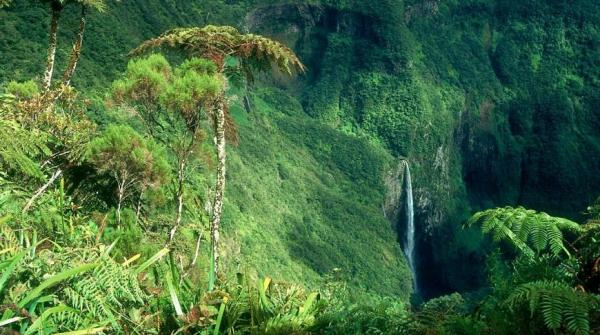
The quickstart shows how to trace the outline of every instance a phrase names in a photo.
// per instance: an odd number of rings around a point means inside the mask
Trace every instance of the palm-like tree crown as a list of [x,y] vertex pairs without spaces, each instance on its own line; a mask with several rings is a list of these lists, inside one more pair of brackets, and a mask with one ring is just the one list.
[[201,28],[179,28],[168,31],[160,36],[145,42],[131,53],[139,54],[154,48],[167,46],[184,50],[192,55],[212,59],[221,69],[227,57],[234,57],[238,59],[245,74],[249,76],[252,70],[264,71],[269,69],[272,64],[280,70],[291,75],[294,70],[305,71],[305,67],[291,49],[280,43],[262,36],[251,34],[242,34],[235,28],[228,26],[216,26],[211,25]]
[[74,0],[74,2],[78,3],[86,7],[94,9],[102,13],[106,11],[107,7],[105,0]]
[[106,11],[107,6],[105,0],[43,0],[41,1],[49,3],[54,7],[58,8],[62,8],[70,4],[79,4],[89,8],[92,8],[102,12]]

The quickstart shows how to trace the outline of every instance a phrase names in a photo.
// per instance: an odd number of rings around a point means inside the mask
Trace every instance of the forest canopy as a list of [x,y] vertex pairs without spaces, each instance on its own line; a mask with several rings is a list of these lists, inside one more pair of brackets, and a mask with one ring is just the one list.
[[600,330],[600,162],[600,11],[593,0],[520,2],[509,0],[426,1],[282,1],[0,0],[0,334],[598,334]]

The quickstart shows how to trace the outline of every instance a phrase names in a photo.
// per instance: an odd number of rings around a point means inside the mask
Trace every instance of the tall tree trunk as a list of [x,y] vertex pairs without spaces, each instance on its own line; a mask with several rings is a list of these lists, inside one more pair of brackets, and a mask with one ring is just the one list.
[[48,51],[46,66],[46,69],[44,75],[42,86],[44,92],[48,92],[50,88],[51,83],[54,69],[56,49],[57,47],[57,39],[58,23],[60,16],[61,9],[56,6],[52,5],[51,6],[52,11],[51,18]]
[[211,224],[211,242],[214,266],[214,273],[217,274],[219,270],[219,244],[221,217],[225,187],[226,164],[225,133],[225,110],[224,101],[220,101],[215,116],[215,139],[217,151],[218,164],[217,167],[217,177],[215,191],[215,199],[213,205],[213,210]]
[[184,186],[186,159],[181,159],[178,169],[178,188],[176,196],[177,198],[177,206],[176,219],[174,225],[170,231],[168,240],[167,245],[171,244],[174,238],[176,232],[181,222],[182,218],[183,204]]
[[75,43],[73,45],[72,49],[69,63],[63,75],[63,83],[65,86],[69,86],[73,75],[76,69],[81,53],[86,25],[86,6],[82,5],[81,7],[80,22],[79,29]]

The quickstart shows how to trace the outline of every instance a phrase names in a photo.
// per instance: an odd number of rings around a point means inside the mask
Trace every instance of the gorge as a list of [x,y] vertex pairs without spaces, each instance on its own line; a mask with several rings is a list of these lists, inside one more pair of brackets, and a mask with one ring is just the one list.
[[[584,234],[575,223],[597,222],[600,179],[600,11],[595,0],[520,1],[510,0],[312,0],[308,1],[268,0],[165,0],[91,1],[101,10],[85,12],[86,1],[0,0],[0,269],[18,269],[23,282],[12,280],[9,293],[0,282],[0,307],[22,302],[10,300],[54,275],[87,270],[55,287],[66,307],[84,285],[101,285],[86,276],[113,273],[78,266],[103,264],[137,284],[113,284],[141,294],[123,294],[134,324],[160,324],[150,331],[215,331],[219,312],[230,333],[238,331],[236,322],[244,323],[252,334],[285,334],[291,330],[275,326],[286,321],[303,331],[314,325],[317,335],[340,323],[331,333],[351,334],[389,326],[387,334],[401,334],[413,321],[431,334],[508,333],[531,326],[531,335],[568,329],[568,325],[544,322],[523,306],[508,307],[513,288],[526,283],[557,281],[560,292],[597,295],[596,237]],[[42,92],[51,12],[60,6],[54,82],[79,46],[82,53],[71,81]],[[227,181],[219,217],[221,273],[214,271],[210,250],[217,165]],[[181,49],[161,48],[151,40],[170,30]],[[192,39],[196,46],[170,29],[208,26]],[[219,102],[219,156],[214,146],[215,101]],[[149,39],[155,48],[142,55],[130,52]],[[67,263],[69,254],[105,258]],[[14,314],[25,326],[43,317]],[[428,319],[442,320],[444,330],[425,328]],[[93,313],[85,327],[106,327]],[[306,68],[295,63],[295,72],[284,69],[296,55]],[[135,304],[153,300],[149,311]],[[590,325],[599,312],[589,308]],[[570,296],[559,301],[589,301]],[[77,29],[86,20],[85,35]],[[173,232],[165,245],[165,232]]]

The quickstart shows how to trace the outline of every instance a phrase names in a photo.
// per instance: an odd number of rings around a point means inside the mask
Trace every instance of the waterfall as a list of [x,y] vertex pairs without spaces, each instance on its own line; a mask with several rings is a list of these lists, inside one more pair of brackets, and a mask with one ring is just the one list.
[[405,185],[406,209],[406,228],[405,232],[406,238],[404,245],[404,252],[406,256],[413,275],[413,282],[414,292],[418,293],[417,278],[417,273],[415,265],[415,234],[414,213],[413,198],[412,185],[410,171],[408,162],[406,162],[404,183]]

